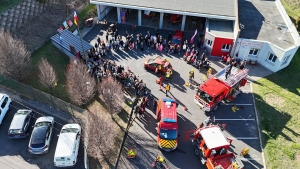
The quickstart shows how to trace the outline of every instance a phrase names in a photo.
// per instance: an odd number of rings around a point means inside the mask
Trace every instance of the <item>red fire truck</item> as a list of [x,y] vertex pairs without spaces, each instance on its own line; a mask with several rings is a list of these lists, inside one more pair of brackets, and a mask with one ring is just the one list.
[[213,76],[207,78],[209,79],[199,86],[196,93],[194,97],[194,102],[202,109],[204,109],[204,111],[209,112],[216,110],[222,101],[229,102],[234,100],[240,92],[239,88],[245,85],[247,81],[246,77],[248,74],[248,69],[244,69],[242,70],[236,67],[232,67],[230,74],[229,72],[226,79],[226,71],[227,73],[230,68],[230,66],[226,66],[226,67],[217,73]]
[[165,151],[171,151],[176,149],[178,144],[178,125],[177,116],[176,103],[175,99],[169,98],[163,98],[158,101],[156,113],[156,118],[158,122],[157,132],[158,136],[157,142],[160,149],[164,150]]
[[201,162],[209,169],[243,169],[244,166],[240,159],[235,156],[234,153],[228,151],[228,149],[231,144],[232,140],[229,139],[225,137],[219,126],[215,125],[210,125],[205,127],[199,128],[195,130],[189,131],[186,136],[186,139],[190,139],[192,142],[194,146],[194,151],[196,156],[199,157]]

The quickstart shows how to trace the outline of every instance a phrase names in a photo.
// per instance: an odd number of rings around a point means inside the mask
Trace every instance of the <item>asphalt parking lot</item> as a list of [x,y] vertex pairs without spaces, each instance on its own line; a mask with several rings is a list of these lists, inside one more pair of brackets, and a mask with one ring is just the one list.
[[[39,155],[30,154],[27,149],[33,127],[30,127],[29,131],[30,135],[24,139],[9,139],[7,136],[7,132],[9,128],[11,122],[14,115],[18,109],[26,109],[28,108],[14,101],[13,100],[11,110],[8,111],[0,127],[0,141],[1,145],[0,154],[0,168],[3,169],[52,169],[56,168],[53,164],[53,160],[57,142],[59,133],[63,125],[68,123],[56,118],[51,143],[49,152],[45,154]],[[80,145],[78,156],[78,161],[74,169],[83,169],[84,167],[83,144]],[[37,112],[33,109],[34,117],[32,121],[30,126],[34,125],[36,118],[43,116],[48,116],[48,114]]]
[[[151,164],[158,155],[164,155],[169,164],[169,167],[173,169],[177,168],[186,169],[205,168],[194,154],[192,143],[185,138],[187,131],[192,130],[209,116],[214,120],[214,124],[221,123],[227,124],[226,129],[224,132],[227,137],[233,140],[230,150],[239,155],[243,148],[249,148],[251,152],[246,156],[241,158],[246,169],[259,168],[263,168],[263,161],[257,127],[256,126],[254,106],[251,87],[249,82],[245,87],[241,88],[242,91],[235,101],[229,104],[223,104],[213,113],[206,114],[195,104],[193,100],[195,92],[194,88],[186,87],[184,83],[188,81],[188,72],[195,68],[182,60],[182,55],[176,54],[171,55],[164,52],[160,52],[154,49],[145,48],[144,52],[138,49],[123,51],[125,50],[114,51],[105,57],[116,62],[117,64],[122,65],[127,69],[129,69],[137,75],[147,84],[147,88],[151,90],[150,104],[143,118],[135,118],[134,122],[129,131],[129,136],[127,140],[121,161],[118,168],[136,168],[140,169],[147,168],[151,168]],[[153,72],[145,70],[143,66],[146,58],[160,56],[169,60],[173,67],[173,74],[171,78],[168,82],[171,86],[169,97],[176,98],[177,103],[179,104],[177,109],[178,115],[179,135],[178,148],[172,152],[165,152],[158,149],[156,133],[157,126],[151,100],[166,97],[165,93],[159,90],[159,86],[154,82],[160,77]],[[104,27],[97,25],[83,38],[94,45],[96,38],[97,34],[103,39],[105,39]],[[135,149],[137,154],[137,160],[130,160],[126,159],[126,151],[130,148]],[[211,64],[214,73],[222,69],[224,65],[217,61],[212,61]],[[195,70],[195,81],[199,83],[203,82],[205,76],[197,70]],[[129,30],[127,25],[117,27],[121,35],[125,30]],[[234,104],[239,108],[235,113],[231,110]],[[137,29],[144,34],[150,28]],[[185,106],[188,110],[184,110]]]

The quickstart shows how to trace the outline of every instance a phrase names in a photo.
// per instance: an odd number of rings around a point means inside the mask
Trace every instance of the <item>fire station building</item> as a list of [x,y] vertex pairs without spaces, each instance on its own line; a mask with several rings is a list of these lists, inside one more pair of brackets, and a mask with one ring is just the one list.
[[[114,22],[171,30],[181,30],[187,32],[193,32],[197,29],[199,34],[203,36],[202,41],[211,57],[220,57],[227,54],[238,57],[242,60],[251,60],[251,63],[258,63],[275,72],[287,66],[291,60],[298,48],[300,43],[299,36],[295,27],[291,22],[281,4],[280,0],[272,1],[267,1],[253,0],[249,1],[241,0],[201,0],[193,1],[171,0],[132,0],[128,1],[118,0],[90,0],[90,4],[96,4],[99,21],[105,19],[109,22]],[[189,39],[192,37],[184,37]]]

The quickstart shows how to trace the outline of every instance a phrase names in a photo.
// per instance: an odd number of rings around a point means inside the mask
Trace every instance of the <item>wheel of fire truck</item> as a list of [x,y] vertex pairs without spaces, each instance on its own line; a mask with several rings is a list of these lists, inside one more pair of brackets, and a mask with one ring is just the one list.
[[195,147],[194,150],[195,155],[198,157],[200,157],[200,153],[201,153],[199,148],[197,147]]

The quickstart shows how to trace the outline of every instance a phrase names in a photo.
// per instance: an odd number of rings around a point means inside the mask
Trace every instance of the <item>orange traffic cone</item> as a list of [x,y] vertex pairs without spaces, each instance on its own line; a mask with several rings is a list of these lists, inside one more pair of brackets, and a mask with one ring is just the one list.
[[184,111],[187,111],[187,109],[185,105],[184,107]]

